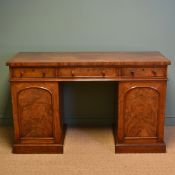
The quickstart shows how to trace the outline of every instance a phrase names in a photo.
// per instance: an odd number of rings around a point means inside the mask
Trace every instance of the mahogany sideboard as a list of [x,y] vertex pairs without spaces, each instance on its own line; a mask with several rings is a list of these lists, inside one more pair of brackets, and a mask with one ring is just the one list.
[[166,93],[167,71],[167,67],[171,62],[159,52],[27,52],[20,52],[7,62],[10,70],[10,80],[13,112],[14,132],[14,138],[13,153],[63,153],[64,130],[64,126],[62,122],[62,104],[61,100],[62,92],[61,84],[65,81],[113,81],[117,83],[116,94],[117,98],[114,135],[115,141],[115,153],[134,153],[157,152],[166,152],[166,146],[164,142],[164,121]]

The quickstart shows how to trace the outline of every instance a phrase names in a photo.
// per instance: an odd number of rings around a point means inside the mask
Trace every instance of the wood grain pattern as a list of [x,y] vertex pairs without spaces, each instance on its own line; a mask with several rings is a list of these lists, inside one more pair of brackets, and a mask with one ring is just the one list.
[[12,69],[12,77],[16,77],[21,78],[31,77],[36,78],[41,77],[45,78],[46,77],[56,77],[56,69],[54,68],[33,68],[35,67],[31,68],[33,67],[27,68],[26,66],[25,68],[21,67],[23,68],[18,68]]
[[125,100],[124,113],[124,129],[125,137],[157,137],[157,123],[159,112],[158,114],[159,104],[159,92],[156,90],[150,87],[136,87],[127,91],[125,95],[124,102]]
[[156,66],[160,65],[164,66],[170,64],[170,61],[166,58],[159,52],[23,52],[16,54],[12,59],[7,62],[7,65],[11,66],[52,66],[56,67],[61,66],[122,66],[128,66],[126,65],[133,66],[139,65],[150,66]]
[[121,75],[124,77],[132,77],[134,78],[141,77],[145,78],[144,77],[148,78],[151,77],[166,77],[166,69],[164,68],[159,68],[155,67],[157,68],[153,67],[149,68],[141,67],[143,68],[139,67],[131,67],[129,68],[122,68],[121,72],[122,70]]
[[36,77],[37,81],[39,81],[41,77],[42,81],[48,80],[46,79],[57,81],[55,78],[61,79],[62,81],[66,80],[65,81],[69,78],[79,79],[84,78],[99,78],[99,80],[108,80],[109,78],[112,80],[132,79],[133,81],[139,79],[163,79],[167,78],[167,68],[165,67],[142,67],[144,66],[136,67],[129,67],[125,68],[115,67],[94,67],[90,66],[92,67],[61,67],[57,68],[53,67],[34,68],[30,67],[21,67],[23,68],[16,67],[11,69],[11,81],[15,79],[19,81],[27,79],[29,82],[32,77],[32,82]]
[[69,68],[59,68],[58,71],[58,77],[92,77],[90,78],[95,77],[117,77],[119,74],[119,70],[116,68],[104,68],[98,67],[100,68],[88,67],[79,68],[75,67],[73,68],[67,67]]
[[[59,112],[59,82],[25,82],[19,83],[14,81],[11,85],[12,98],[13,110],[13,114],[15,137],[15,144],[13,152],[19,153],[21,149],[22,153],[26,153],[33,148],[35,153],[38,149],[38,154],[40,151],[40,147],[46,151],[47,143],[48,145],[52,144],[53,148],[53,152],[57,150],[61,153],[63,149],[63,143],[64,133],[63,135],[64,129],[61,120],[61,116]],[[49,147],[48,152],[51,152],[51,147]],[[37,149],[35,145],[40,145]],[[59,148],[55,149],[57,148],[59,143]]]
[[18,107],[20,124],[21,132],[21,137],[53,137],[53,117],[52,98],[52,94],[46,89],[36,87],[32,87],[30,88],[23,89],[17,93],[18,98],[17,99]]
[[166,81],[142,81],[134,82],[130,81],[128,82],[120,82],[119,87],[119,96],[118,100],[119,106],[118,119],[117,138],[117,143],[146,143],[152,143],[163,142],[164,132],[164,121],[165,107],[165,103]]

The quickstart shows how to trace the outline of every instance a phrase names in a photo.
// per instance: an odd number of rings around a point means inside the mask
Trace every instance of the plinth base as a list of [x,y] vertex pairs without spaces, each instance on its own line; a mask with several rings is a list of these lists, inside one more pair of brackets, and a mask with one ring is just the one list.
[[154,144],[116,144],[115,147],[115,153],[165,153],[166,151],[166,147],[165,143],[158,143]]

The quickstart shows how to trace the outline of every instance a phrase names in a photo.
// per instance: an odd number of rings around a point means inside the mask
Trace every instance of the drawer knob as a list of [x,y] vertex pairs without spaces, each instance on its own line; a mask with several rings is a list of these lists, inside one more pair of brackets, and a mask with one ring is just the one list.
[[44,72],[42,72],[42,77],[45,77],[46,75],[46,73]]
[[74,75],[74,71],[72,69],[71,74],[73,77]]
[[22,70],[20,73],[20,77],[23,77],[24,72]]
[[156,76],[156,71],[154,70],[152,70],[153,75]]
[[135,73],[136,72],[132,71],[130,72],[133,77]]
[[104,70],[103,69],[102,73],[103,78],[106,74]]

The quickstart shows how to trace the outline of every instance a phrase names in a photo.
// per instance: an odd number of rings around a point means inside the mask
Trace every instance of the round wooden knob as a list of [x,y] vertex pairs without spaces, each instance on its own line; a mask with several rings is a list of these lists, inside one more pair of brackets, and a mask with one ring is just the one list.
[[23,77],[24,72],[22,70],[20,73],[20,77]]
[[46,73],[44,72],[42,72],[42,76],[45,77],[46,75]]
[[102,72],[102,76],[105,76],[106,74],[104,70]]
[[136,72],[132,71],[130,72],[133,77],[135,73]]
[[74,75],[74,71],[72,69],[71,74],[73,77]]
[[156,76],[156,71],[154,70],[152,70],[153,75]]

